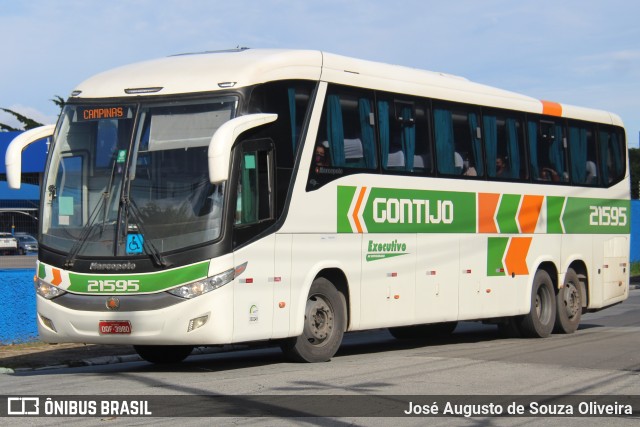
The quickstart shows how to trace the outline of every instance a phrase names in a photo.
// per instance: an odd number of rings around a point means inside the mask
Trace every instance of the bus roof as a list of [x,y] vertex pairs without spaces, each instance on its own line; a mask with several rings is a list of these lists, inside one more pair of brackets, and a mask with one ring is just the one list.
[[622,125],[621,118],[608,112],[543,101],[516,93],[472,82],[464,78],[441,73],[351,58],[319,51],[303,50],[242,49],[177,55],[128,65],[97,74],[78,85],[72,94],[72,98],[90,98],[135,97],[147,94],[158,95],[197,93],[244,87],[275,80],[295,79],[318,80],[379,90],[507,109],[613,124]]

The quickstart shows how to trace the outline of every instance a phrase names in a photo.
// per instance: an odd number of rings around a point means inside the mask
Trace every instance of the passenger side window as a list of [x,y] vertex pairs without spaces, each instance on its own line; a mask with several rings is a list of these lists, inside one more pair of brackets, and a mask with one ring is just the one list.
[[358,91],[340,88],[331,88],[326,99],[314,155],[315,165],[322,167],[364,169],[373,170],[377,169],[377,158],[374,125],[373,97],[369,91]]
[[482,176],[484,172],[484,166],[482,154],[482,145],[477,112],[472,109],[467,110],[459,107],[451,108],[444,106],[434,106],[434,126],[437,166],[439,174],[448,175]]
[[570,123],[569,127],[568,136],[570,160],[571,178],[573,184],[578,185],[598,185],[597,160],[595,150],[595,142],[593,129],[590,126],[580,125],[576,123]]
[[531,173],[534,181],[563,182],[568,182],[569,177],[568,173],[566,149],[566,143],[561,124],[551,121],[539,120],[529,120],[527,126],[528,138],[529,144],[530,166]]
[[410,100],[399,100],[391,98],[382,99],[377,102],[379,123],[379,140],[381,155],[381,165],[384,170],[425,174],[432,174],[432,164],[430,152],[427,116],[428,111],[423,103]]
[[519,180],[528,178],[525,158],[524,141],[522,126],[522,120],[516,116],[497,112],[490,112],[483,115],[483,136],[486,153],[487,163],[487,173],[490,178]]

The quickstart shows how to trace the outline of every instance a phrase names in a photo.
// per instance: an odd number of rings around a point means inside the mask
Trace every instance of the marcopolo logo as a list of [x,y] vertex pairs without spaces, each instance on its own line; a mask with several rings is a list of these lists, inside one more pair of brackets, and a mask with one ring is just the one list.
[[399,256],[408,254],[406,243],[399,242],[396,240],[382,243],[369,240],[366,258],[367,262]]

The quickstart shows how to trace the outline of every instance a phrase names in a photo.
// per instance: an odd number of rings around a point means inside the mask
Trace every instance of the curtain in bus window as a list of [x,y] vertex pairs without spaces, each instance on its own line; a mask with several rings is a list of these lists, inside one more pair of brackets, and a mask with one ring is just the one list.
[[510,169],[510,177],[515,179],[520,178],[520,157],[518,139],[516,123],[515,119],[510,118],[506,120],[507,134],[507,148],[508,162]]
[[537,138],[537,123],[529,121],[528,124],[529,153],[530,157],[531,173],[534,179],[540,179],[540,175],[538,159],[538,154],[537,147],[538,143]]
[[571,149],[570,152],[570,161],[572,182],[575,184],[584,184],[586,180],[587,144],[587,129],[575,127],[569,127],[569,141]]
[[472,148],[475,165],[471,164],[470,163],[469,167],[474,166],[478,177],[484,175],[483,155],[482,150],[481,139],[477,136],[478,122],[477,115],[474,113],[468,113]]
[[327,132],[332,166],[337,167],[345,167],[344,141],[344,133],[342,113],[340,103],[340,99],[338,95],[329,95],[327,101]]
[[369,99],[363,98],[358,99],[359,109],[359,115],[361,131],[361,137],[363,148],[363,153],[365,162],[365,166],[369,169],[374,169],[376,166],[376,162],[374,134],[374,130],[370,121],[371,109],[371,105]]
[[455,174],[455,150],[453,138],[453,127],[452,114],[450,111],[441,109],[434,109],[434,119],[436,143],[436,157],[438,164],[438,171],[443,174]]
[[403,150],[405,154],[405,167],[408,172],[413,170],[415,150],[415,124],[413,120],[411,107],[404,107],[402,110],[402,130],[401,137]]
[[488,176],[494,178],[497,174],[496,170],[497,148],[497,120],[495,116],[484,115],[483,119],[484,133],[484,140],[488,163],[487,166],[487,170]]
[[565,170],[564,165],[564,159],[563,150],[564,152],[563,141],[562,128],[556,125],[554,128],[554,137],[550,143],[549,148],[549,159],[553,168],[557,173],[563,182],[564,180],[564,174]]
[[297,140],[296,117],[296,96],[295,98],[296,93],[295,88],[288,88],[288,100],[289,106],[290,120],[292,140],[292,147],[294,154],[296,148]]
[[378,119],[381,154],[382,158],[381,159],[382,166],[385,170],[387,168],[388,162],[390,139],[389,109],[388,102],[384,101],[378,101]]

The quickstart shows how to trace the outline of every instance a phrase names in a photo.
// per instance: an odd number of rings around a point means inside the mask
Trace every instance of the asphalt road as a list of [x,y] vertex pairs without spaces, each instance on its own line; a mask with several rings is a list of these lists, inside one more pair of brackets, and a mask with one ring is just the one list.
[[[350,395],[483,396],[543,395],[547,396],[588,395],[603,399],[607,396],[640,396],[640,290],[632,290],[629,300],[617,306],[584,316],[579,330],[571,335],[553,335],[546,339],[506,339],[499,336],[495,327],[472,323],[462,323],[451,338],[427,344],[399,342],[383,330],[348,334],[340,351],[331,362],[316,364],[288,363],[277,348],[262,348],[225,353],[191,356],[180,366],[162,367],[143,362],[37,371],[0,375],[0,389],[15,395],[128,395],[237,396],[236,405],[250,407],[259,403],[247,396],[295,395],[317,399],[318,406],[330,403],[327,396]],[[344,417],[337,419],[315,418],[289,418],[285,420],[243,417],[241,410],[229,417],[212,419],[215,425],[421,425],[428,421],[429,425],[617,425],[638,425],[639,417],[591,418],[495,418],[491,417],[421,418]],[[65,424],[104,425],[104,421],[122,421],[129,425],[145,425],[152,421],[148,418],[64,418]],[[155,425],[201,425],[203,418],[152,418]],[[29,425],[59,425],[61,418],[21,418]],[[301,406],[296,415],[307,415],[300,401]],[[342,402],[358,403],[342,397]]]

